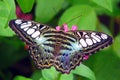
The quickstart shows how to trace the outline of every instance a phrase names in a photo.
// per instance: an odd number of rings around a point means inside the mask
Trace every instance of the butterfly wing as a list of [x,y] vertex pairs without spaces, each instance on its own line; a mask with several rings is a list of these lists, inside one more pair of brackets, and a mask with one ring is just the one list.
[[29,47],[30,54],[31,56],[38,68],[47,68],[53,65],[53,53],[52,55],[51,51],[46,50],[44,46],[41,44],[47,40],[42,36],[42,32],[43,34],[45,30],[46,31],[50,29],[50,30],[53,29],[48,27],[48,26],[32,21],[23,20],[19,19],[15,19],[17,20],[12,20],[9,22],[9,26],[14,30],[12,31],[15,31],[18,36],[26,43]]
[[[90,31],[69,31],[66,36],[70,37],[69,38],[68,40],[67,38],[67,42],[71,45],[62,44],[62,45],[67,47],[68,48],[63,48],[60,52],[62,53],[58,53],[60,54],[56,57],[55,65],[56,69],[62,72],[63,73],[68,73],[78,65],[84,60],[84,57],[88,56],[102,48],[103,48],[111,44],[112,42],[112,37],[111,37],[108,35],[100,32]],[[75,41],[71,41],[70,39],[74,39],[73,40],[75,39]]]
[[54,63],[54,55],[49,51],[50,52],[46,51],[45,50],[45,49],[41,47],[43,46],[35,46],[37,47],[32,46],[28,49],[30,49],[29,52],[30,50],[30,54],[37,68],[41,69],[42,68],[47,68],[51,67]]
[[83,51],[82,53],[88,55],[89,55],[107,46],[111,44],[112,44],[112,39],[113,41],[112,37],[106,34],[101,32],[89,31],[75,31],[72,33],[74,33],[76,37],[77,35],[79,42],[80,46],[82,47]]
[[28,45],[32,45],[35,44],[34,40],[39,37],[40,37],[40,36],[43,30],[44,32],[44,29],[48,29],[48,26],[42,24],[32,21],[23,20],[19,19],[14,19],[16,20],[12,20],[9,22],[9,26],[14,30],[12,31],[15,31],[18,36]]

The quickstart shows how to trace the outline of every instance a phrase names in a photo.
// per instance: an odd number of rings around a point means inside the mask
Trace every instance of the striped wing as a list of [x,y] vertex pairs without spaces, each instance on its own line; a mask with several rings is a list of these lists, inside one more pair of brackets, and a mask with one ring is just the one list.
[[89,56],[89,55],[106,46],[111,44],[112,42],[112,38],[106,34],[98,32],[90,31],[71,31],[65,32],[62,30],[58,31],[54,29],[47,26],[43,25],[42,24],[31,21],[19,20],[12,20],[9,25],[20,37],[24,41],[25,41],[27,45],[29,45],[30,54],[31,56],[38,68],[48,68],[52,66],[54,66],[57,70],[62,72],[63,73],[68,73],[78,65],[79,65],[81,61],[83,61],[85,56]]
[[55,62],[55,66],[57,69],[58,70],[63,72],[64,73],[68,73],[78,65],[79,65],[81,61],[83,61],[85,57],[90,55],[94,53],[102,48],[103,48],[111,44],[112,44],[112,37],[111,37],[108,35],[104,33],[92,31],[70,31],[65,34],[67,35],[64,35],[65,33],[63,35],[67,37],[68,36],[69,39],[63,38],[64,40],[63,39],[61,43],[63,43],[62,46],[63,46],[61,50],[60,49],[59,54],[56,58]]
[[111,44],[112,44],[112,37],[106,34],[101,32],[89,31],[76,31],[72,32],[75,34],[75,37],[76,35],[79,41],[79,47],[80,45],[83,50],[83,52],[82,53],[86,55],[89,55],[99,50],[100,49],[101,49]]
[[16,20],[12,20],[9,22],[9,26],[14,30],[12,31],[16,31],[15,32],[27,45],[31,45],[35,44],[34,40],[39,37],[44,30],[49,28],[48,26],[32,21],[23,20],[19,19],[14,19]]
[[38,68],[48,68],[53,65],[54,54],[53,56],[52,52],[48,51],[46,51],[46,48],[41,44],[45,41],[47,40],[41,35],[45,32],[44,31],[50,30],[51,29],[52,31],[52,28],[49,28],[48,26],[32,21],[23,20],[19,19],[15,19],[17,20],[12,20],[9,22],[9,26],[13,29],[20,38],[21,39],[29,46],[30,57],[31,56],[35,63]]

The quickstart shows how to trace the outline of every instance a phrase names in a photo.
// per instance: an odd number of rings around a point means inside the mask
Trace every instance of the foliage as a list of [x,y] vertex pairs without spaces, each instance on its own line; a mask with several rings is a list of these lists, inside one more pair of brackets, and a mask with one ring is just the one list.
[[[120,79],[120,75],[119,77],[120,71],[120,41],[120,11],[120,1],[118,0],[15,0],[17,1],[11,0],[0,0],[0,47],[1,45],[0,52],[0,79],[5,80],[12,80],[10,79],[17,80],[68,80],[89,80],[87,79],[94,80],[116,80]],[[54,26],[56,26],[56,24],[61,25],[65,23],[67,23],[69,26],[70,29],[72,25],[76,25],[79,26],[78,30],[94,30],[104,32],[113,36],[114,42],[112,46],[105,49],[90,57],[89,59],[79,66],[74,70],[72,70],[70,74],[62,74],[57,71],[52,67],[49,69],[37,70],[36,71],[32,65],[32,60],[29,66],[31,72],[28,74],[23,74],[18,71],[18,73],[12,72],[16,70],[16,65],[22,60],[26,58],[29,59],[27,56],[29,56],[25,50],[24,48],[24,44],[16,37],[14,32],[9,28],[8,24],[11,19],[15,19],[16,17],[16,5],[20,5],[19,6],[22,11],[22,13],[26,15],[31,14],[35,17],[34,18],[33,20],[46,24]],[[20,69],[25,68],[21,70],[27,70],[28,67],[26,68],[20,65]],[[26,62],[23,62],[26,64],[27,60]]]

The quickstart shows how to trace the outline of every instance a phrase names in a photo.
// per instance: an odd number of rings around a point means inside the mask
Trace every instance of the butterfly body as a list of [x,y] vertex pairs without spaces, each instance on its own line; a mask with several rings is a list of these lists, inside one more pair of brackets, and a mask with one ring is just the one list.
[[67,32],[62,29],[63,30],[57,30],[48,26],[38,23],[31,21],[29,21],[18,19],[14,20],[11,20],[9,24],[10,26],[18,35],[29,47],[30,54],[35,63],[38,68],[48,68],[52,66],[54,66],[57,70],[62,72],[63,73],[68,73],[78,65],[79,65],[81,61],[83,61],[85,56],[88,55],[88,56],[100,49],[112,43],[112,38],[108,35],[100,32],[90,31],[79,31],[81,30],[67,31]]

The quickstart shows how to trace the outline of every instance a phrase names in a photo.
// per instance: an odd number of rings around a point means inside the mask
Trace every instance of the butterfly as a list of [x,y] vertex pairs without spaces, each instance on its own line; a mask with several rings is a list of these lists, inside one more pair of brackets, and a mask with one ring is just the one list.
[[49,68],[53,65],[56,69],[57,70],[63,73],[70,73],[71,70],[76,68],[81,62],[85,60],[86,56],[89,56],[99,50],[111,44],[112,44],[112,37],[104,33],[100,32],[85,30],[70,30],[66,32],[62,27],[60,30],[57,30],[49,26],[39,23],[33,21],[29,21],[20,19],[14,19],[9,22],[9,25],[16,34],[29,46],[29,51],[30,55],[37,67],[38,68],[40,69]]

